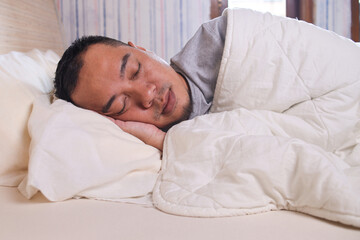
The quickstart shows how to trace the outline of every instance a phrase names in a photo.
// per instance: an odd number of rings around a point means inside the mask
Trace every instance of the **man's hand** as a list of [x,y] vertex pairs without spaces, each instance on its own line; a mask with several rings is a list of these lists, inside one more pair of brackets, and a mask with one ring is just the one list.
[[166,133],[161,130],[154,125],[140,122],[128,121],[115,120],[115,119],[108,117],[108,118],[112,121],[124,131],[138,138],[147,144],[152,146],[160,150],[161,152],[163,149],[163,144]]

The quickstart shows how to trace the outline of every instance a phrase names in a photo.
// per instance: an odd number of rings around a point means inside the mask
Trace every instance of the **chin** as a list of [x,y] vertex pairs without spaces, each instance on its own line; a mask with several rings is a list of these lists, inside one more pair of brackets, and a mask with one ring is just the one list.
[[165,132],[166,132],[173,126],[189,119],[189,118],[191,111],[187,111],[189,110],[186,108],[184,108],[184,110],[183,114],[180,119],[177,120],[169,124],[164,127],[161,127],[160,129]]

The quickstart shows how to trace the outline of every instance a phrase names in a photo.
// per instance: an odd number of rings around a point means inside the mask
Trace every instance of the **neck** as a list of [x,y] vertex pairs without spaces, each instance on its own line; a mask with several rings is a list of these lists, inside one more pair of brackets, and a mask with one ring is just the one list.
[[188,83],[183,75],[179,73],[177,73],[178,76],[180,80],[181,80],[187,91],[189,91],[189,87]]

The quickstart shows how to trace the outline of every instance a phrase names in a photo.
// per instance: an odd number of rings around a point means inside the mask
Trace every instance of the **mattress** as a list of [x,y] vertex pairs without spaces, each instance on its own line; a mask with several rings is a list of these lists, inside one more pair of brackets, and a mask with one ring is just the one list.
[[32,200],[28,200],[21,195],[15,187],[0,187],[0,239],[12,240],[25,239],[35,239],[39,240],[46,239],[88,239],[134,239],[138,240],[145,239],[209,239],[329,239],[339,239],[356,240],[360,239],[360,230],[358,229],[338,224],[299,213],[286,211],[277,211],[245,216],[217,218],[204,218],[182,217],[164,213],[152,207],[146,207],[142,205],[84,199],[74,199],[61,202],[50,202],[39,192]]
[[[74,199],[58,202],[49,202],[40,191],[30,200],[26,199],[15,187],[8,187],[0,186],[0,240],[35,239],[39,240],[74,239],[124,239],[128,240],[157,239],[201,239],[319,239],[342,239],[351,240],[360,239],[360,229],[339,224],[296,212],[284,211],[273,211],[257,214],[233,217],[203,218],[176,216],[162,212],[156,208],[145,205],[86,199]],[[17,186],[26,173],[26,169],[28,162],[28,147],[31,142],[26,130],[30,108],[34,99],[32,93],[38,91],[18,88],[20,80],[14,77],[14,73],[22,73],[21,81],[29,81],[34,88],[39,83],[43,91],[49,90],[46,81],[41,77],[54,72],[49,66],[54,67],[57,62],[53,54],[47,53],[42,55],[37,51],[23,55],[24,59],[33,58],[33,65],[26,65],[31,71],[40,66],[44,70],[36,72],[30,78],[22,65],[21,71],[9,70],[9,61],[5,58],[4,72],[11,74],[11,78],[6,75],[3,79],[11,88],[1,88],[4,94],[0,95],[6,99],[7,108],[1,108],[5,112],[9,109],[15,109],[19,118],[1,118],[9,121],[3,124],[12,138],[3,137],[6,146],[1,153],[1,163],[8,164],[8,168],[3,167],[0,172],[9,174],[4,177],[8,185]],[[1,1],[2,10],[7,10],[13,17],[9,23],[9,18],[2,18],[2,28],[8,31],[7,37],[9,46],[0,46],[1,53],[7,53],[11,50],[22,51],[28,51],[37,48],[41,50],[54,49],[57,53],[61,54],[63,50],[53,1],[28,1],[26,5],[21,1],[6,1]],[[26,23],[35,19],[34,14],[40,23],[47,22],[49,27],[41,30],[30,28]],[[21,41],[34,37],[34,33],[42,41]],[[19,53],[11,55],[19,63]],[[42,26],[44,24],[32,24],[31,27]],[[5,150],[9,150],[9,156],[5,158]],[[23,98],[21,102],[19,98],[15,93],[20,94]],[[34,83],[34,79],[44,80]]]

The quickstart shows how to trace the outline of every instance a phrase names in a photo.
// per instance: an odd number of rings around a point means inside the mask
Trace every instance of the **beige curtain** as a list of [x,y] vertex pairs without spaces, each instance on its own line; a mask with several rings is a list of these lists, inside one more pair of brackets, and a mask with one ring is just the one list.
[[347,38],[351,38],[351,0],[314,0],[314,23],[318,26],[335,32]]
[[178,0],[55,0],[59,14],[64,27],[66,41],[67,45],[76,39],[84,35],[102,35],[118,39],[125,42],[132,41],[136,44],[144,47],[154,52],[167,61],[182,48],[187,41],[195,32],[202,23],[210,19],[210,1]]

